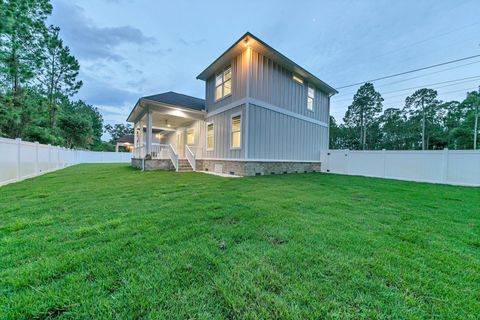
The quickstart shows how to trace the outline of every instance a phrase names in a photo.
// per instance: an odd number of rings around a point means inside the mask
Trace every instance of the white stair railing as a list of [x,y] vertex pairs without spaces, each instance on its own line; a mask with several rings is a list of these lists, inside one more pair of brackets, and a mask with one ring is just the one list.
[[174,166],[176,171],[178,171],[178,166],[179,168],[178,161],[178,155],[176,151],[172,145],[170,143],[169,145],[169,156]]
[[195,155],[188,145],[185,145],[186,155],[186,157],[191,166],[194,172],[195,170],[196,172],[196,159]]
[[151,153],[152,159],[167,159],[169,158],[168,153],[169,145],[165,144],[152,144],[152,151]]

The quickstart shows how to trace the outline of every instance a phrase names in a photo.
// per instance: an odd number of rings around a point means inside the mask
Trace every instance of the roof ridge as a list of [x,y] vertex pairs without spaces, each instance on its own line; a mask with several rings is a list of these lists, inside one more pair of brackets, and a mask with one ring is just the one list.
[[172,93],[176,95],[179,95],[200,100],[205,101],[205,99],[196,97],[194,96],[188,95],[186,94],[173,91],[166,91],[168,92],[164,92],[156,94],[140,97],[146,99],[152,97],[163,95],[167,94]]

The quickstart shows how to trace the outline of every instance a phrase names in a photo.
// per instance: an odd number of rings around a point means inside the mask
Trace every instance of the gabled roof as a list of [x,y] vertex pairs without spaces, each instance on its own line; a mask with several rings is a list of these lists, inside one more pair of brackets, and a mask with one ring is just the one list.
[[139,98],[142,99],[149,100],[176,106],[183,107],[187,108],[202,111],[200,110],[205,110],[205,100],[183,94],[181,94],[171,91],[163,93]]
[[185,109],[190,110],[194,112],[205,111],[205,101],[206,100],[171,91],[163,93],[149,96],[141,97],[137,102],[128,117],[126,122],[133,122],[140,114],[141,116],[142,105],[149,102],[154,103],[163,104],[172,107]]
[[132,134],[128,134],[130,135],[125,135],[121,137],[116,140],[117,143],[132,143],[133,145],[134,141],[134,135]]
[[249,32],[247,32],[202,72],[196,78],[205,81],[215,74],[215,72],[224,67],[236,56],[246,49],[244,48],[248,46],[256,51],[266,56],[286,68],[302,77],[308,82],[327,93],[332,95],[339,92],[315,76],[264,42]]

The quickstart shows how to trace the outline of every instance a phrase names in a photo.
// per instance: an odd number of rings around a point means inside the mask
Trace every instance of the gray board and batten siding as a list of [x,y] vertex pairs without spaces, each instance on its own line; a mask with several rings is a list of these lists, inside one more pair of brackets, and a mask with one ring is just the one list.
[[[207,123],[214,122],[214,133],[215,147],[213,151],[204,151],[202,157],[210,159],[245,159],[245,149],[248,149],[247,160],[267,160],[320,161],[320,151],[328,148],[329,94],[315,87],[315,95],[313,111],[307,110],[307,96],[308,84],[305,80],[303,85],[292,79],[294,74],[271,59],[253,50],[251,52],[249,83],[249,97],[247,97],[247,67],[248,51],[246,50],[231,60],[232,72],[232,94],[215,102],[215,77],[210,77],[206,83]],[[231,150],[230,145],[231,114],[238,112],[239,107],[235,105],[237,101],[241,105],[242,119],[242,148],[238,150]],[[221,112],[221,108],[234,108]],[[248,146],[244,146],[248,135]],[[248,108],[245,107],[245,101],[249,102]],[[248,127],[245,126],[248,118]],[[228,67],[227,63],[222,68]]]

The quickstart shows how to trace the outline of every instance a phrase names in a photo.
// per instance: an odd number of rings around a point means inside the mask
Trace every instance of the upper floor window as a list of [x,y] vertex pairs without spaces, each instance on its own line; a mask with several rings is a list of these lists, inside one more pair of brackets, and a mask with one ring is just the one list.
[[241,115],[239,114],[231,117],[231,148],[241,148]]
[[221,99],[222,98],[231,94],[231,66],[229,66],[220,73],[216,74],[215,81],[215,100]]
[[212,123],[207,123],[207,150],[213,150],[214,148],[214,124]]
[[195,138],[194,135],[194,130],[195,129],[191,128],[187,130],[187,144],[189,145],[193,145],[194,143]]
[[313,111],[314,102],[315,96],[315,89],[311,86],[309,84],[308,88],[307,105],[307,109],[311,111]]

